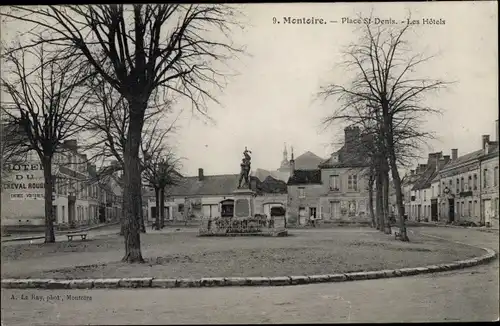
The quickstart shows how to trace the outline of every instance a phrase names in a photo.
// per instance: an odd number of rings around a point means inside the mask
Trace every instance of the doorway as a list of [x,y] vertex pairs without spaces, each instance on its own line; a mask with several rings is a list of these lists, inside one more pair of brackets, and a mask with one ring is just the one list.
[[431,202],[431,221],[438,221],[438,206],[437,199],[433,199]]
[[454,222],[455,218],[455,212],[454,203],[454,199],[450,199],[448,200],[449,208],[448,212],[449,218],[449,223]]
[[488,199],[483,201],[483,206],[484,212],[483,210],[484,221],[486,226],[491,226],[491,200]]
[[305,207],[299,207],[299,225],[305,225],[307,221],[307,217],[306,215],[307,213]]
[[316,207],[310,207],[309,210],[310,214],[309,212],[309,216],[314,216],[315,219],[317,219],[316,211],[317,211]]
[[330,202],[330,209],[331,219],[338,219],[341,217],[340,214],[340,202],[336,201],[332,201],[334,202]]

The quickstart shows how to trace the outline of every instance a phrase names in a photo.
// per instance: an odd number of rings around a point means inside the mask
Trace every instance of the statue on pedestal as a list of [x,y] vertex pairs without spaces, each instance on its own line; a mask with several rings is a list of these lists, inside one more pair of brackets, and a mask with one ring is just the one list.
[[253,153],[246,148],[248,147],[245,147],[245,149],[243,153],[244,157],[241,164],[240,163],[241,168],[238,186],[238,190],[242,188],[241,182],[244,181],[244,186],[248,188],[250,188],[249,176],[250,172],[251,164],[251,158],[249,154],[249,153]]

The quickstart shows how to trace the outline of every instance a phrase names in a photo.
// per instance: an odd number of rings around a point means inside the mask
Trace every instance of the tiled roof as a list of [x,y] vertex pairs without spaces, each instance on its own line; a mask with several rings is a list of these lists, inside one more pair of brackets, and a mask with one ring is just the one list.
[[288,181],[288,185],[312,184],[322,184],[321,179],[321,171],[320,169],[317,169],[313,170],[295,170],[293,174]]
[[415,184],[412,189],[414,190],[425,189],[430,187],[433,179],[434,179],[437,174],[436,167],[435,165],[431,165],[424,171],[420,177],[415,183]]
[[205,175],[200,182],[198,176],[189,177],[185,177],[180,180],[179,181],[178,185],[165,188],[166,195],[173,196],[183,196],[206,195],[229,195],[236,190],[238,184],[239,174],[229,174],[225,175]]
[[262,182],[258,181],[257,184],[257,192],[260,193],[283,193],[281,194],[287,193],[287,184],[281,180],[278,180],[270,176],[269,176]]
[[459,157],[455,160],[451,160],[446,166],[444,166],[443,170],[447,170],[472,160],[479,159],[484,153],[483,148],[479,150],[475,151]]
[[340,150],[336,152],[338,155],[338,161],[334,162],[333,159],[333,155],[329,158],[321,163],[319,166],[321,168],[333,168],[356,167],[364,167],[369,166],[367,160],[367,156],[362,153],[355,151],[347,151],[344,144]]
[[[197,196],[208,195],[219,196],[230,195],[237,189],[239,178],[239,174],[229,174],[227,175],[205,175],[201,182],[198,176],[192,177],[185,177],[180,180],[178,185],[172,186],[166,188],[166,195],[171,196]],[[286,183],[269,176],[262,182],[255,176],[250,177],[251,183],[254,183],[256,187],[255,191],[259,194],[264,193],[286,193]]]

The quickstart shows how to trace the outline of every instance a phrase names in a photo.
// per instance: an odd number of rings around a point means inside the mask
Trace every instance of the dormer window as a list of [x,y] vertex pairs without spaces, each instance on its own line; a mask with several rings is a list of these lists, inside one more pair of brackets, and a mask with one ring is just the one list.
[[339,157],[338,153],[333,153],[332,156],[332,163],[338,163],[339,159]]

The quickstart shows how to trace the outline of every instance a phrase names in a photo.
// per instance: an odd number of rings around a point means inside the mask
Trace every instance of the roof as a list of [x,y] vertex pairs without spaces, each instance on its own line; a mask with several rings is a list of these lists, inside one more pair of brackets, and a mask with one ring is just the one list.
[[169,196],[183,196],[206,195],[230,195],[236,188],[238,184],[239,174],[226,174],[224,175],[205,175],[202,181],[200,181],[198,176],[187,177],[180,179],[177,185],[167,187],[165,193]]
[[470,161],[478,159],[484,154],[484,150],[480,149],[462,156],[461,156],[454,160],[452,160],[445,166],[444,166],[443,170],[447,170],[455,167]]
[[287,182],[290,176],[290,172],[286,171],[276,171],[278,170],[272,171],[266,170],[258,168],[256,170],[251,173],[251,175],[256,177],[260,180],[265,180],[266,178],[270,176],[274,179],[279,180],[286,182]]
[[321,177],[321,171],[320,169],[317,169],[313,170],[295,170],[293,174],[288,181],[287,185],[315,184],[322,184]]
[[[364,167],[369,166],[366,158],[367,156],[362,153],[355,151],[347,151],[344,144],[338,151],[333,153],[330,158],[322,162],[319,166],[321,168],[338,168],[359,167]],[[333,160],[333,154],[338,154],[338,160],[336,161]]]
[[287,193],[287,185],[284,181],[276,179],[270,176],[269,176],[263,181],[261,183],[259,179],[257,182],[257,189],[256,189],[258,193],[283,193],[281,194]]
[[318,168],[319,164],[321,164],[325,159],[318,156],[310,151],[308,151],[294,159],[295,163],[295,169],[309,170],[316,169]]
[[[224,175],[205,175],[201,181],[200,181],[198,176],[180,178],[178,185],[167,187],[165,192],[167,196],[200,196],[204,195],[223,196],[231,195],[237,188],[239,179],[239,174],[228,174]],[[255,184],[255,190],[258,194],[265,193],[286,193],[287,190],[285,182],[269,176],[262,182],[254,176],[250,176],[251,182]]]
[[425,189],[430,187],[433,179],[435,178],[438,173],[436,170],[436,166],[435,165],[431,165],[422,173],[420,177],[415,183],[412,189],[414,190]]

